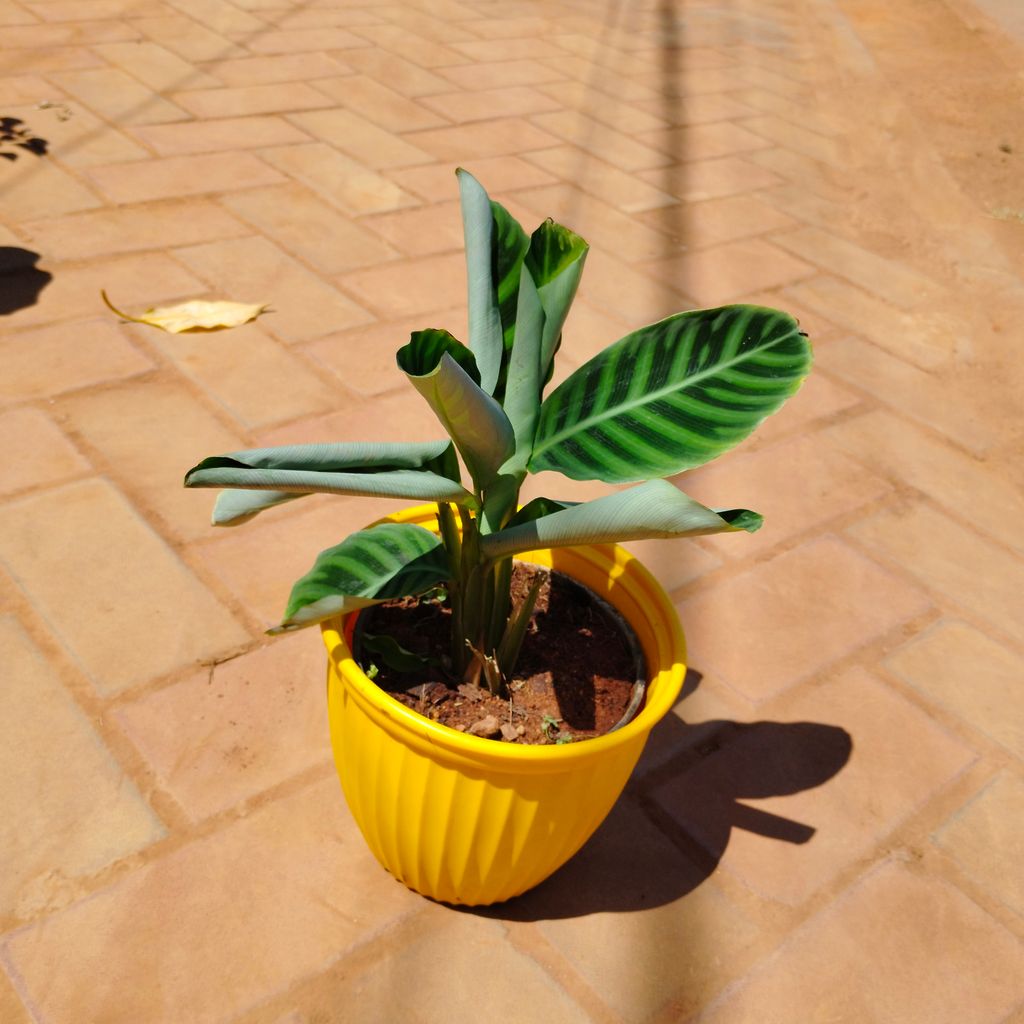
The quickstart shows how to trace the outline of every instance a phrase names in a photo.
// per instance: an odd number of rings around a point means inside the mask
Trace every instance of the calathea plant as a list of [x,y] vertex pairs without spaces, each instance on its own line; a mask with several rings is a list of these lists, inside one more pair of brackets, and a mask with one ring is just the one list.
[[[663,479],[707,462],[735,445],[797,390],[811,363],[809,344],[793,318],[777,310],[741,305],[678,313],[634,332],[606,348],[543,397],[588,249],[585,240],[548,219],[530,235],[462,169],[459,178],[468,270],[469,346],[442,329],[419,330],[397,354],[397,364],[438,417],[450,440],[413,443],[335,443],[248,450],[205,459],[186,474],[186,487],[227,487],[215,504],[214,525],[238,525],[265,509],[315,492],[392,497],[437,503],[438,533],[414,524],[384,523],[356,532],[321,555],[293,588],[283,620],[271,633],[293,630],[354,609],[442,588],[451,609],[450,671],[455,678],[485,679],[492,692],[502,693],[534,604],[536,590],[511,614],[511,559],[518,553],[541,548],[758,529],[762,516],[745,509],[711,510]],[[552,470],[572,478],[635,485],[583,504],[538,497],[520,509],[517,497],[528,473]]]

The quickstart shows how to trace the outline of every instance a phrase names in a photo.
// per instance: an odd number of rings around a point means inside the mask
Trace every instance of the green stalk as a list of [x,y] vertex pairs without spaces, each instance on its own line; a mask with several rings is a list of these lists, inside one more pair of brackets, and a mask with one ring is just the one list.
[[461,569],[462,547],[460,536],[452,506],[447,503],[438,503],[438,516],[439,530],[448,560],[450,575],[448,589],[449,606],[452,614],[450,648],[452,659],[452,671],[459,671],[464,655],[464,645],[462,641],[464,626],[464,600]]

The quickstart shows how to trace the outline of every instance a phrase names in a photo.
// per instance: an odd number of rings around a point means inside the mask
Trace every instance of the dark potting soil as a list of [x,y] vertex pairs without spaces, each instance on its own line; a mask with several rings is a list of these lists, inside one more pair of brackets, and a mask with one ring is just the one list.
[[[515,563],[512,588],[514,606],[519,606],[537,574],[545,576],[509,689],[510,699],[495,697],[485,689],[448,678],[441,667],[411,672],[396,671],[368,651],[360,656],[357,639],[357,659],[365,672],[376,666],[375,683],[404,704],[428,718],[455,729],[501,741],[537,745],[580,741],[605,734],[620,721],[630,705],[636,680],[644,674],[621,621],[587,589],[565,576],[534,565]],[[374,606],[360,613],[360,628],[369,634],[390,636],[406,650],[443,664],[449,652],[450,611],[446,604],[409,598]]]

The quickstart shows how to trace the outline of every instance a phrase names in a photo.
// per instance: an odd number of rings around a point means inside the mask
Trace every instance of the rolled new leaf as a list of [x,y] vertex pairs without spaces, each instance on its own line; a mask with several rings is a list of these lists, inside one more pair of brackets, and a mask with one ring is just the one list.
[[220,487],[238,489],[219,496],[213,514],[213,525],[236,525],[250,519],[260,511],[313,492],[402,498],[472,504],[474,499],[453,476],[454,453],[450,441],[398,443],[346,443],[290,446],[246,450],[205,459],[185,475],[185,487]]
[[500,467],[515,449],[515,436],[511,423],[499,404],[481,388],[472,353],[446,331],[430,330],[413,333],[410,342],[397,353],[398,365],[431,407],[449,434],[466,464],[477,489],[482,491],[497,475]]
[[529,469],[533,472],[553,470],[575,479],[622,483],[670,475],[703,464],[734,446],[799,388],[811,365],[810,346],[792,316],[776,310],[751,306],[732,306],[677,314],[624,337],[579,368],[543,401]]
[[341,543],[322,552],[317,558],[312,569],[294,584],[282,622],[267,632],[277,634],[302,628],[334,616],[394,598],[418,595],[448,578],[447,558],[437,535],[417,525],[385,523],[352,534]]
[[525,263],[536,286],[545,317],[541,350],[541,365],[542,379],[546,382],[564,324],[579,284],[589,246],[585,240],[567,228],[548,218],[532,235]]
[[715,511],[702,505],[664,480],[653,480],[623,491],[559,510],[488,535],[481,539],[481,553],[490,560],[540,548],[621,542],[642,539],[693,536],[741,530],[754,533],[762,524],[762,518],[758,513],[743,509]]
[[459,167],[457,174],[459,184],[467,268],[470,346],[480,370],[479,383],[487,394],[492,394],[498,381],[504,355],[503,333],[500,313],[498,291],[493,275],[492,254],[495,241],[495,227],[491,202],[484,188],[470,173]]

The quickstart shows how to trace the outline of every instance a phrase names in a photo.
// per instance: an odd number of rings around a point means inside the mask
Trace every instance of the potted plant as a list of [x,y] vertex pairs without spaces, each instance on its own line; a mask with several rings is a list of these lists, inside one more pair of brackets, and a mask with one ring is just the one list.
[[[619,339],[543,397],[588,249],[584,239],[548,219],[530,235],[463,170],[458,171],[468,266],[469,347],[441,329],[419,330],[397,354],[398,365],[436,414],[449,439],[401,444],[338,443],[249,450],[205,459],[185,475],[186,487],[225,487],[214,506],[214,525],[236,525],[273,506],[316,492],[394,497],[426,502],[359,531],[319,555],[312,569],[296,583],[277,633],[320,623],[329,654],[328,705],[336,764],[351,811],[374,854],[395,876],[420,893],[453,903],[484,904],[511,898],[541,881],[568,859],[598,827],[624,786],[653,725],[672,707],[681,686],[686,651],[674,610],[658,584],[616,541],[758,529],[762,517],[748,509],[711,510],[663,479],[706,462],[735,445],[798,389],[810,366],[810,348],[795,320],[778,310],[739,305],[676,314]],[[539,590],[536,582],[515,609],[509,595],[513,555],[566,572],[615,606],[635,632],[647,664],[647,699],[636,717],[607,734],[584,742],[523,745],[464,734],[421,716],[380,689],[351,655],[352,622],[361,609],[396,598],[440,593],[451,625],[443,666],[453,685],[478,683],[503,696]],[[634,485],[582,504],[540,497],[520,506],[519,493],[528,474],[551,469],[571,478]],[[384,642],[375,658],[403,657],[410,652]]]

